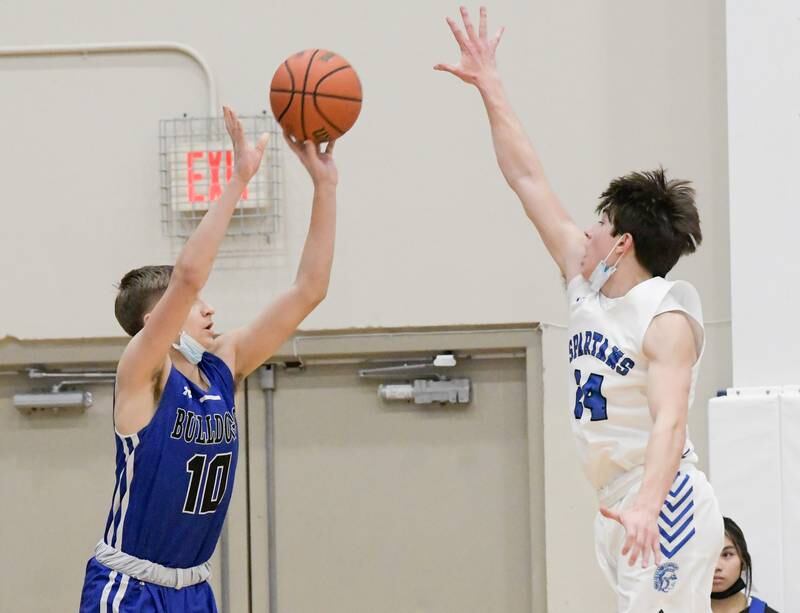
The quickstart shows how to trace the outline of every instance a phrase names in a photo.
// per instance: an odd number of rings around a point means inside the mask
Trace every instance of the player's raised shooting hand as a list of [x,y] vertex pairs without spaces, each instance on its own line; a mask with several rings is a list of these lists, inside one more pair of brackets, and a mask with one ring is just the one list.
[[650,562],[650,554],[653,553],[653,562],[658,566],[661,561],[661,557],[657,519],[657,515],[641,507],[635,505],[627,509],[617,512],[601,506],[600,513],[605,517],[621,524],[625,530],[626,538],[621,552],[624,557],[630,554],[629,561],[629,566],[633,566],[641,556],[642,569],[648,567]]
[[480,19],[477,33],[466,8],[462,6],[460,10],[464,28],[463,32],[454,20],[448,17],[447,22],[460,49],[461,57],[458,65],[436,64],[433,69],[451,73],[467,83],[478,85],[483,81],[496,75],[495,52],[505,29],[501,27],[493,38],[487,38],[487,14],[485,6],[480,8]]
[[241,122],[234,112],[228,107],[223,107],[224,118],[226,129],[231,138],[234,152],[234,175],[246,184],[257,172],[269,139],[269,135],[265,133],[261,135],[254,147],[247,140]]
[[336,186],[338,182],[338,171],[332,155],[336,140],[328,141],[323,151],[322,144],[316,144],[310,140],[300,143],[294,140],[289,134],[285,132],[284,137],[289,147],[298,157],[309,173],[315,186],[326,185]]

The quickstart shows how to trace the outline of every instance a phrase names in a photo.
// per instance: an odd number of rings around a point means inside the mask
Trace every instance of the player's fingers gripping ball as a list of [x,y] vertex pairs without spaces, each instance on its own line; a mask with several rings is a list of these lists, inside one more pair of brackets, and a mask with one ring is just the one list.
[[318,144],[339,138],[353,126],[360,113],[362,101],[362,87],[357,74],[347,61],[336,53],[322,49],[307,49],[289,57],[277,68],[272,80],[270,90],[270,103],[273,115],[284,130],[300,142],[311,140]]

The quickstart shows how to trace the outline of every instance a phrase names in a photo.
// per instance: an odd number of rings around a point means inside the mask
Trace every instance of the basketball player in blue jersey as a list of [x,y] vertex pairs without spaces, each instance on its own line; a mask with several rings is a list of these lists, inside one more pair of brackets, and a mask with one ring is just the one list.
[[451,19],[447,20],[461,51],[460,64],[435,66],[477,87],[487,111],[497,160],[503,174],[565,278],[569,308],[568,373],[573,428],[584,470],[598,493],[599,509],[595,525],[596,549],[600,565],[615,590],[619,612],[652,613],[697,613],[710,611],[709,598],[716,560],[723,542],[723,521],[711,487],[696,466],[697,458],[687,433],[687,421],[704,341],[703,321],[699,295],[688,283],[666,281],[665,277],[682,255],[694,252],[702,237],[693,191],[686,181],[668,180],[663,171],[637,172],[613,180],[603,194],[597,210],[600,219],[585,232],[577,227],[550,187],[538,157],[508,101],[496,68],[495,54],[503,29],[492,38],[487,37],[486,11],[482,7],[477,31],[462,7],[463,30]]
[[239,441],[234,402],[235,386],[266,360],[326,296],[334,248],[337,171],[332,155],[333,142],[325,148],[286,140],[312,177],[314,189],[310,226],[294,284],[246,326],[217,336],[213,327],[214,309],[200,297],[235,207],[250,179],[256,174],[268,140],[264,134],[255,146],[247,144],[240,122],[231,110],[224,108],[225,125],[233,143],[235,168],[220,198],[209,209],[172,266],[148,266],[131,271],[122,279],[115,305],[116,317],[131,339],[119,360],[115,392],[116,484],[105,530],[87,567],[80,608],[81,612],[216,612],[214,596],[208,583],[209,563],[221,530],[233,488]]

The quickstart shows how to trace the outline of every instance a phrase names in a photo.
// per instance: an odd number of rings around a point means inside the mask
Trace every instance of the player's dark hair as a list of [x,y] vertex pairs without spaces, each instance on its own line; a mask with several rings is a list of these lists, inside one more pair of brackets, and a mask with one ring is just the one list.
[[732,542],[742,564],[742,571],[745,575],[746,591],[746,596],[749,596],[752,585],[752,563],[745,538],[741,529],[733,520],[728,517],[723,517],[725,532]]
[[634,172],[614,179],[602,194],[600,203],[596,209],[597,214],[607,214],[616,236],[628,233],[633,237],[636,257],[640,264],[654,276],[664,277],[671,270],[682,255],[693,253],[702,241],[699,216],[695,203],[695,191],[687,180],[667,180],[663,167],[652,171]]
[[118,293],[115,300],[115,315],[122,328],[131,336],[135,335],[144,327],[144,315],[150,311],[166,290],[169,283],[173,268],[170,264],[159,266],[146,266],[129,271],[122,279],[118,286]]

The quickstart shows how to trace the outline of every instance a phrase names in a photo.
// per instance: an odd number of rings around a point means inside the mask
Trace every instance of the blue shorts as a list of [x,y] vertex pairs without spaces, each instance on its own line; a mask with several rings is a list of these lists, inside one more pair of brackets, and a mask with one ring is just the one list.
[[175,589],[140,581],[121,573],[114,571],[100,563],[93,557],[88,561],[80,605],[79,613],[124,613],[132,612],[153,613],[218,613],[211,587],[207,581],[191,586]]

